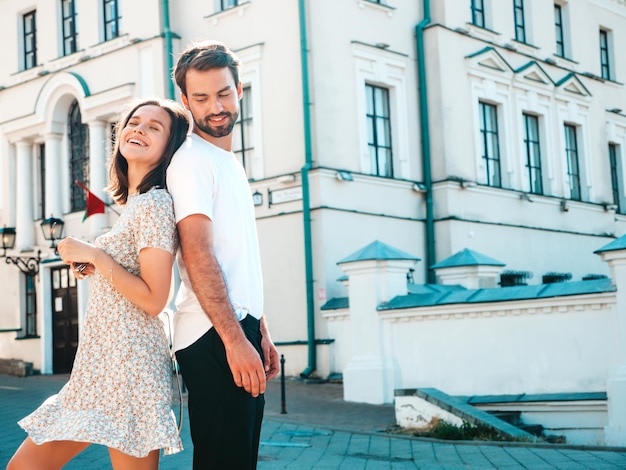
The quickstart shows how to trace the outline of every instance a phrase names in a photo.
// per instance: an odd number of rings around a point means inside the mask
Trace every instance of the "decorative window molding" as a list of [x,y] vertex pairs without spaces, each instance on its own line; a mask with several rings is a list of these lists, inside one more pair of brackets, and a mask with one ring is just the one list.
[[[480,135],[478,102],[482,101],[499,106],[501,155],[502,187],[528,191],[525,164],[520,155],[525,155],[523,140],[524,132],[522,114],[526,112],[540,116],[540,134],[541,146],[546,149],[542,167],[544,187],[544,194],[569,197],[567,163],[563,157],[565,150],[563,124],[570,123],[577,126],[578,151],[580,167],[581,196],[583,201],[593,199],[591,183],[594,169],[585,156],[589,155],[588,116],[592,95],[575,73],[569,73],[558,80],[552,77],[540,63],[533,61],[514,69],[494,47],[488,47],[466,56],[466,61],[472,94],[475,120],[474,136]],[[481,162],[482,146],[477,136],[475,147],[476,174],[482,176],[486,170]]]
[[358,122],[359,134],[360,165],[362,173],[371,174],[375,173],[371,167],[368,145],[367,113],[365,85],[369,84],[389,89],[389,97],[393,161],[394,177],[410,179],[409,142],[407,98],[407,72],[409,61],[407,56],[363,43],[352,42],[352,50],[356,72],[356,81],[355,85],[357,105],[355,122]]
[[221,0],[215,0],[214,13],[211,14],[204,17],[205,19],[210,21],[212,25],[217,25],[220,20],[232,16],[243,16],[246,12],[247,8],[251,5],[251,1],[248,0],[244,1],[238,1],[237,5],[230,7],[226,9],[222,9],[221,4]]
[[241,62],[240,73],[240,81],[244,87],[249,87],[250,91],[251,117],[253,123],[252,134],[252,139],[254,143],[254,152],[252,158],[246,162],[246,168],[248,179],[259,180],[264,178],[263,130],[262,109],[262,96],[261,69],[263,44],[257,44],[235,52]]
[[382,0],[378,1],[374,0],[356,0],[357,3],[360,9],[369,9],[373,10],[378,11],[385,14],[389,17],[393,17],[395,12],[396,8],[387,4],[386,1]]

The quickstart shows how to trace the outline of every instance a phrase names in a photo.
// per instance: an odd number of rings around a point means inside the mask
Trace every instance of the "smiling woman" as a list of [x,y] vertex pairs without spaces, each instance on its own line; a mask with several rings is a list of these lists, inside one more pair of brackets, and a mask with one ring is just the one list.
[[165,187],[165,172],[174,153],[185,139],[189,123],[186,111],[175,102],[164,100],[145,100],[132,105],[118,124],[115,146],[110,163],[110,192],[124,210],[109,232],[98,237],[93,244],[71,237],[64,238],[58,245],[59,256],[76,271],[76,278],[90,277],[92,283],[81,337],[70,379],[58,394],[49,398],[34,412],[19,422],[29,435],[9,463],[8,469],[35,468],[59,468],[92,443],[108,446],[113,468],[158,469],[159,449],[166,448],[170,454],[180,451],[182,447],[171,405],[172,366],[168,340],[159,316],[165,306],[170,288],[173,258],[178,246],[172,199]]

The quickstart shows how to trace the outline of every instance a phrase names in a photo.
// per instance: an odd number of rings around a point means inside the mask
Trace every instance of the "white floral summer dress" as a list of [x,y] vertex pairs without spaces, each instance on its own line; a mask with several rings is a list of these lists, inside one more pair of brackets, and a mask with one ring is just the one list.
[[[167,337],[161,320],[150,316],[131,303],[112,287],[107,273],[96,273],[92,278],[85,320],[77,353],[69,381],[58,394],[48,398],[36,411],[18,422],[36,444],[59,440],[68,440],[94,443],[117,449],[134,457],[145,457],[152,450],[166,448],[172,453],[183,450],[171,405],[172,393],[172,370]],[[156,247],[174,254],[178,244],[171,196],[164,189],[153,189],[143,194],[130,196],[122,214],[109,232],[96,239],[96,244],[134,275],[139,273],[139,251],[146,247]]]

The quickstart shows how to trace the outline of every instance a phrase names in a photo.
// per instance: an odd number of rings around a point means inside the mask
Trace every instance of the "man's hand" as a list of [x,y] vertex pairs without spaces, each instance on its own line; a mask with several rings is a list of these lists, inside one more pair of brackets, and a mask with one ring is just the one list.
[[276,377],[279,372],[280,367],[278,351],[273,343],[270,338],[269,338],[264,335],[262,338],[261,345],[264,357],[264,367],[266,380],[271,380]]
[[266,316],[262,315],[260,319],[260,330],[262,337],[261,344],[264,360],[264,367],[266,380],[270,380],[276,377],[280,368],[278,351],[272,341],[267,322]]
[[229,347],[226,347],[226,354],[228,363],[235,383],[238,387],[242,387],[255,398],[264,393],[266,388],[266,376],[264,370],[264,366],[258,352],[244,335],[244,339]]

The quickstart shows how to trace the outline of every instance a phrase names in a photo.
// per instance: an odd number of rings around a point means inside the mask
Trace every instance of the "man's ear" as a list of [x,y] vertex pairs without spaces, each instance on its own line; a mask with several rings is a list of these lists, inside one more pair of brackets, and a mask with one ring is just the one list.
[[237,86],[238,99],[241,100],[243,96],[243,88],[241,82],[239,82]]
[[181,95],[181,100],[184,106],[187,110],[190,110],[188,100],[185,94],[181,92],[180,97]]

